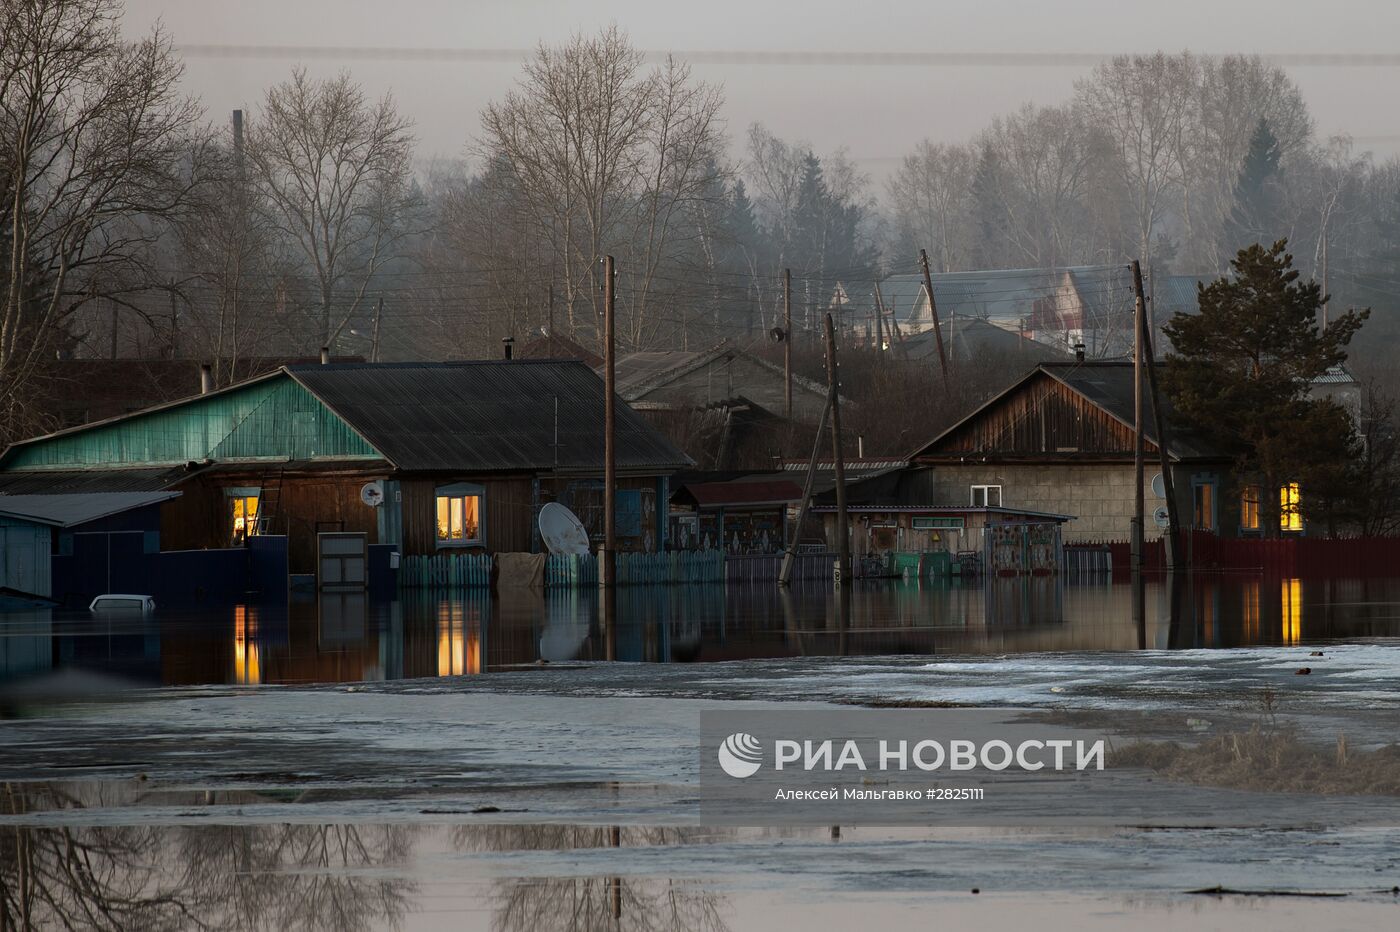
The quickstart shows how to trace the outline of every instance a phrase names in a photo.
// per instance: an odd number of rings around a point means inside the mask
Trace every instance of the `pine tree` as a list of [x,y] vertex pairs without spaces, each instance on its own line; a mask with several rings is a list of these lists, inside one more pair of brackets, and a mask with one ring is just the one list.
[[1265,119],[1260,119],[1251,138],[1250,145],[1235,185],[1231,212],[1225,219],[1222,242],[1222,253],[1229,255],[1251,243],[1269,242],[1276,233],[1277,217],[1276,181],[1280,173],[1281,146]]
[[[1275,490],[1288,481],[1301,483],[1304,516],[1323,514],[1337,494],[1338,478],[1356,451],[1355,429],[1343,410],[1330,400],[1309,398],[1312,381],[1346,359],[1346,348],[1370,311],[1350,311],[1335,318],[1325,331],[1319,327],[1318,314],[1324,297],[1316,281],[1300,282],[1283,239],[1268,247],[1256,244],[1240,251],[1231,263],[1233,273],[1198,287],[1199,314],[1177,313],[1163,328],[1173,347],[1165,368],[1164,385],[1184,429],[1234,457],[1237,483]],[[1276,534],[1276,520],[1263,525]]]

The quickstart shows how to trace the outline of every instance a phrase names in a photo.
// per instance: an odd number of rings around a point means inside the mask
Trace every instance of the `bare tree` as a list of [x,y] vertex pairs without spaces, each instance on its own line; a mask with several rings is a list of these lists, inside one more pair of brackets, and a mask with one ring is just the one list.
[[333,346],[360,309],[375,274],[393,258],[406,232],[401,223],[415,200],[409,176],[413,142],[410,122],[399,115],[391,96],[370,104],[361,88],[346,73],[329,80],[311,79],[303,69],[296,69],[290,79],[268,90],[248,129],[247,152],[254,182],[270,207],[270,215],[279,232],[298,249],[314,284],[318,337],[322,346]]
[[600,260],[609,252],[619,257],[620,332],[625,344],[644,346],[662,322],[653,311],[671,305],[676,290],[663,281],[662,271],[681,257],[684,243],[695,235],[685,208],[706,195],[723,138],[718,117],[721,99],[718,89],[693,79],[685,65],[669,58],[661,67],[645,70],[642,56],[615,27],[593,37],[578,36],[561,48],[541,46],[525,67],[525,79],[517,88],[484,110],[482,150],[489,164],[507,172],[528,213],[534,236],[548,245],[548,280],[560,282],[569,332],[601,331],[602,296]]
[[1118,155],[1118,165],[1136,230],[1134,252],[1121,258],[1139,258],[1148,264],[1154,256],[1154,247],[1172,203],[1171,191],[1179,188],[1182,178],[1181,153],[1195,118],[1197,76],[1201,67],[1196,57],[1187,52],[1170,56],[1160,52],[1150,56],[1119,56],[1097,67],[1089,78],[1077,83],[1077,96],[1091,122],[1106,132]]
[[121,36],[118,0],[0,0],[0,181],[4,287],[0,317],[0,402],[9,428],[32,426],[35,414],[26,401],[43,364],[64,342],[65,330],[82,304],[100,296],[112,301],[145,287],[154,277],[146,258],[158,235],[158,221],[182,210],[197,183],[199,144],[194,135],[200,110],[176,90],[181,68],[160,30],[133,44]]
[[925,243],[940,272],[968,269],[973,247],[970,231],[973,223],[972,183],[977,156],[966,146],[934,144],[925,138],[905,159],[887,184],[888,195],[893,207],[896,235],[910,246]]

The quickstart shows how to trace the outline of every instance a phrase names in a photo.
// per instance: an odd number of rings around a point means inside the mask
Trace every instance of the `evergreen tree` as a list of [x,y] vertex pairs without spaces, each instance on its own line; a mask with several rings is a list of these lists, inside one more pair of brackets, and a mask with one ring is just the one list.
[[1280,173],[1281,147],[1266,119],[1260,119],[1254,131],[1234,189],[1232,209],[1225,220],[1222,245],[1224,254],[1229,255],[1251,243],[1268,242],[1277,231],[1277,209],[1276,182]]
[[[1262,487],[1262,514],[1276,514],[1269,509],[1281,485],[1298,481],[1302,487],[1302,509],[1305,516],[1326,514],[1339,495],[1339,476],[1357,451],[1355,431],[1348,415],[1331,400],[1309,398],[1312,381],[1346,359],[1346,348],[1370,312],[1366,310],[1339,315],[1325,331],[1319,327],[1318,314],[1324,298],[1316,281],[1301,282],[1282,239],[1269,248],[1256,244],[1240,251],[1231,264],[1234,273],[1198,287],[1199,314],[1177,313],[1163,328],[1173,347],[1164,372],[1164,386],[1184,427],[1234,457],[1238,484]],[[1277,517],[1262,523],[1267,532],[1278,533]]]

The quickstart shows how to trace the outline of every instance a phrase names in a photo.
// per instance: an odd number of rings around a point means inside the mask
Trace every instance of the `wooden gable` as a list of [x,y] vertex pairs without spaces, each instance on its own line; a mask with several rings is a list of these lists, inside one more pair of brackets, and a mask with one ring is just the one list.
[[[1132,459],[1134,450],[1133,428],[1094,402],[1044,371],[1036,371],[921,449],[913,457],[915,462],[955,461],[970,456],[991,456],[1001,459],[1091,461]],[[1145,451],[1154,458],[1158,451],[1150,437],[1145,440]]]

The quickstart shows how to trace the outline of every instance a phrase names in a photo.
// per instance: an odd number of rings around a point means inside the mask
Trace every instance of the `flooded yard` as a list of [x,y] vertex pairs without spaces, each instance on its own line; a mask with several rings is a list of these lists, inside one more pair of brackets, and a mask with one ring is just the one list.
[[1383,927],[1400,920],[1400,814],[1394,797],[1372,797],[1361,810],[1256,792],[1216,796],[1185,787],[1187,806],[1116,824],[1009,827],[941,825],[738,826],[707,823],[698,802],[698,717],[707,710],[971,707],[1031,716],[1130,719],[1168,736],[1258,719],[1261,695],[1319,735],[1344,730],[1356,750],[1393,743],[1400,702],[1400,579],[1325,581],[1199,575],[1175,593],[1151,584],[1144,624],[1132,623],[1129,586],[1006,579],[982,586],[856,585],[837,598],[820,589],[689,587],[620,589],[610,626],[596,592],[417,595],[379,604],[348,596],[195,609],[163,605],[150,618],[66,612],[14,613],[0,619],[0,907],[7,928],[216,929],[746,930],[928,924],[996,929]]
[[626,587],[618,589],[609,638],[597,590],[505,590],[494,596],[484,589],[442,593],[406,590],[400,600],[374,602],[359,594],[304,595],[287,602],[161,607],[150,617],[57,610],[0,614],[0,679],[13,683],[35,674],[77,670],[117,677],[136,685],[344,683],[476,674],[532,664],[615,659],[630,662],[685,663],[770,658],[912,655],[931,656],[1282,646],[1400,636],[1400,579],[1306,580],[1200,573],[1183,582],[1174,595],[1160,580],[1148,584],[1145,623],[1133,624],[1128,584],[1063,584],[1056,577],[1005,578],[967,584],[861,583],[834,598],[825,587],[796,588],[787,594],[770,585]]

